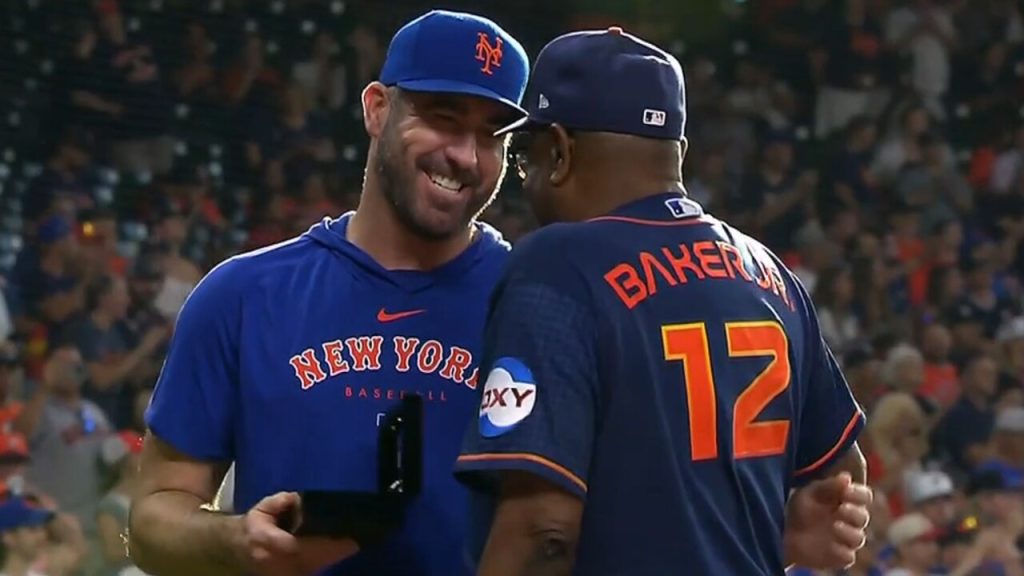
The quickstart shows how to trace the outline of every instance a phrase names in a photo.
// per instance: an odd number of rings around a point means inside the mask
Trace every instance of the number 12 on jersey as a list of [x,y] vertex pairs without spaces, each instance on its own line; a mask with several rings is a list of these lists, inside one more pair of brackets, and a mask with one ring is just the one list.
[[[724,324],[729,358],[770,357],[770,362],[739,394],[732,411],[732,457],[738,459],[779,455],[786,451],[790,424],[789,420],[756,421],[758,417],[771,401],[787,390],[791,381],[791,367],[788,354],[788,338],[782,326],[774,321],[730,322]],[[717,394],[708,340],[708,329],[705,322],[666,325],[661,328],[665,360],[682,362],[688,404],[691,452],[692,460],[708,460],[718,458]]]

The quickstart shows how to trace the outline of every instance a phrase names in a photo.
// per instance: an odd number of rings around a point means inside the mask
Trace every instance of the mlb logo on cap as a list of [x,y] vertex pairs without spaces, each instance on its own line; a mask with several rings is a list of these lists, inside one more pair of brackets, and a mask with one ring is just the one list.
[[645,109],[643,123],[652,126],[665,126],[667,116],[665,112],[660,110]]

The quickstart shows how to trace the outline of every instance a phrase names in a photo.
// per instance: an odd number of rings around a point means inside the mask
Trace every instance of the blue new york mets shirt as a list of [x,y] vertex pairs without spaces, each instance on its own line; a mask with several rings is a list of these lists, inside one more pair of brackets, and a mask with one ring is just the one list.
[[415,392],[424,398],[424,485],[401,533],[380,549],[366,550],[330,573],[352,575],[446,576],[467,574],[462,545],[466,527],[466,493],[450,472],[464,433],[478,410],[479,344],[488,300],[510,248],[492,228],[480,224],[476,241],[457,258],[433,272],[388,271],[344,238],[348,216],[321,223],[294,240],[229,259],[210,272],[192,293],[182,310],[146,420],[155,435],[193,458],[236,462],[235,510],[246,511],[263,497],[279,491],[313,489],[376,490],[376,437],[379,416],[397,404],[403,393]]
[[783,574],[782,533],[787,493],[841,457],[855,440],[865,420],[820,332],[810,299],[796,278],[763,245],[703,212],[699,205],[677,194],[663,194],[632,202],[610,215],[586,222],[548,226],[518,244],[496,289],[485,331],[482,396],[477,425],[470,430],[456,467],[458,476],[475,490],[470,543],[478,556],[488,535],[495,470],[531,471],[585,500],[575,574],[583,576],[770,575]]

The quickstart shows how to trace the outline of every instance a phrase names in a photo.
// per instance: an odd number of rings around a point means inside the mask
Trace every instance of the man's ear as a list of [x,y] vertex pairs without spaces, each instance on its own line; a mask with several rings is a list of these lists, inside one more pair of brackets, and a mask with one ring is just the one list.
[[558,124],[553,124],[550,128],[550,133],[553,141],[552,152],[553,156],[552,161],[552,170],[550,176],[551,185],[558,186],[564,183],[569,177],[573,158],[574,146],[573,142],[565,128]]
[[382,132],[387,120],[388,114],[391,108],[391,95],[386,86],[379,82],[375,81],[368,84],[361,93],[361,98],[365,130],[370,138],[378,138]]

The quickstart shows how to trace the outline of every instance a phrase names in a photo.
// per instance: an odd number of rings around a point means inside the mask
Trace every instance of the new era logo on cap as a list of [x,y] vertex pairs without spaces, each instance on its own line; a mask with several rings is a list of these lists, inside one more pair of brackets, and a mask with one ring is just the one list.
[[643,123],[650,126],[664,126],[666,121],[666,113],[661,110],[645,109],[643,113]]

